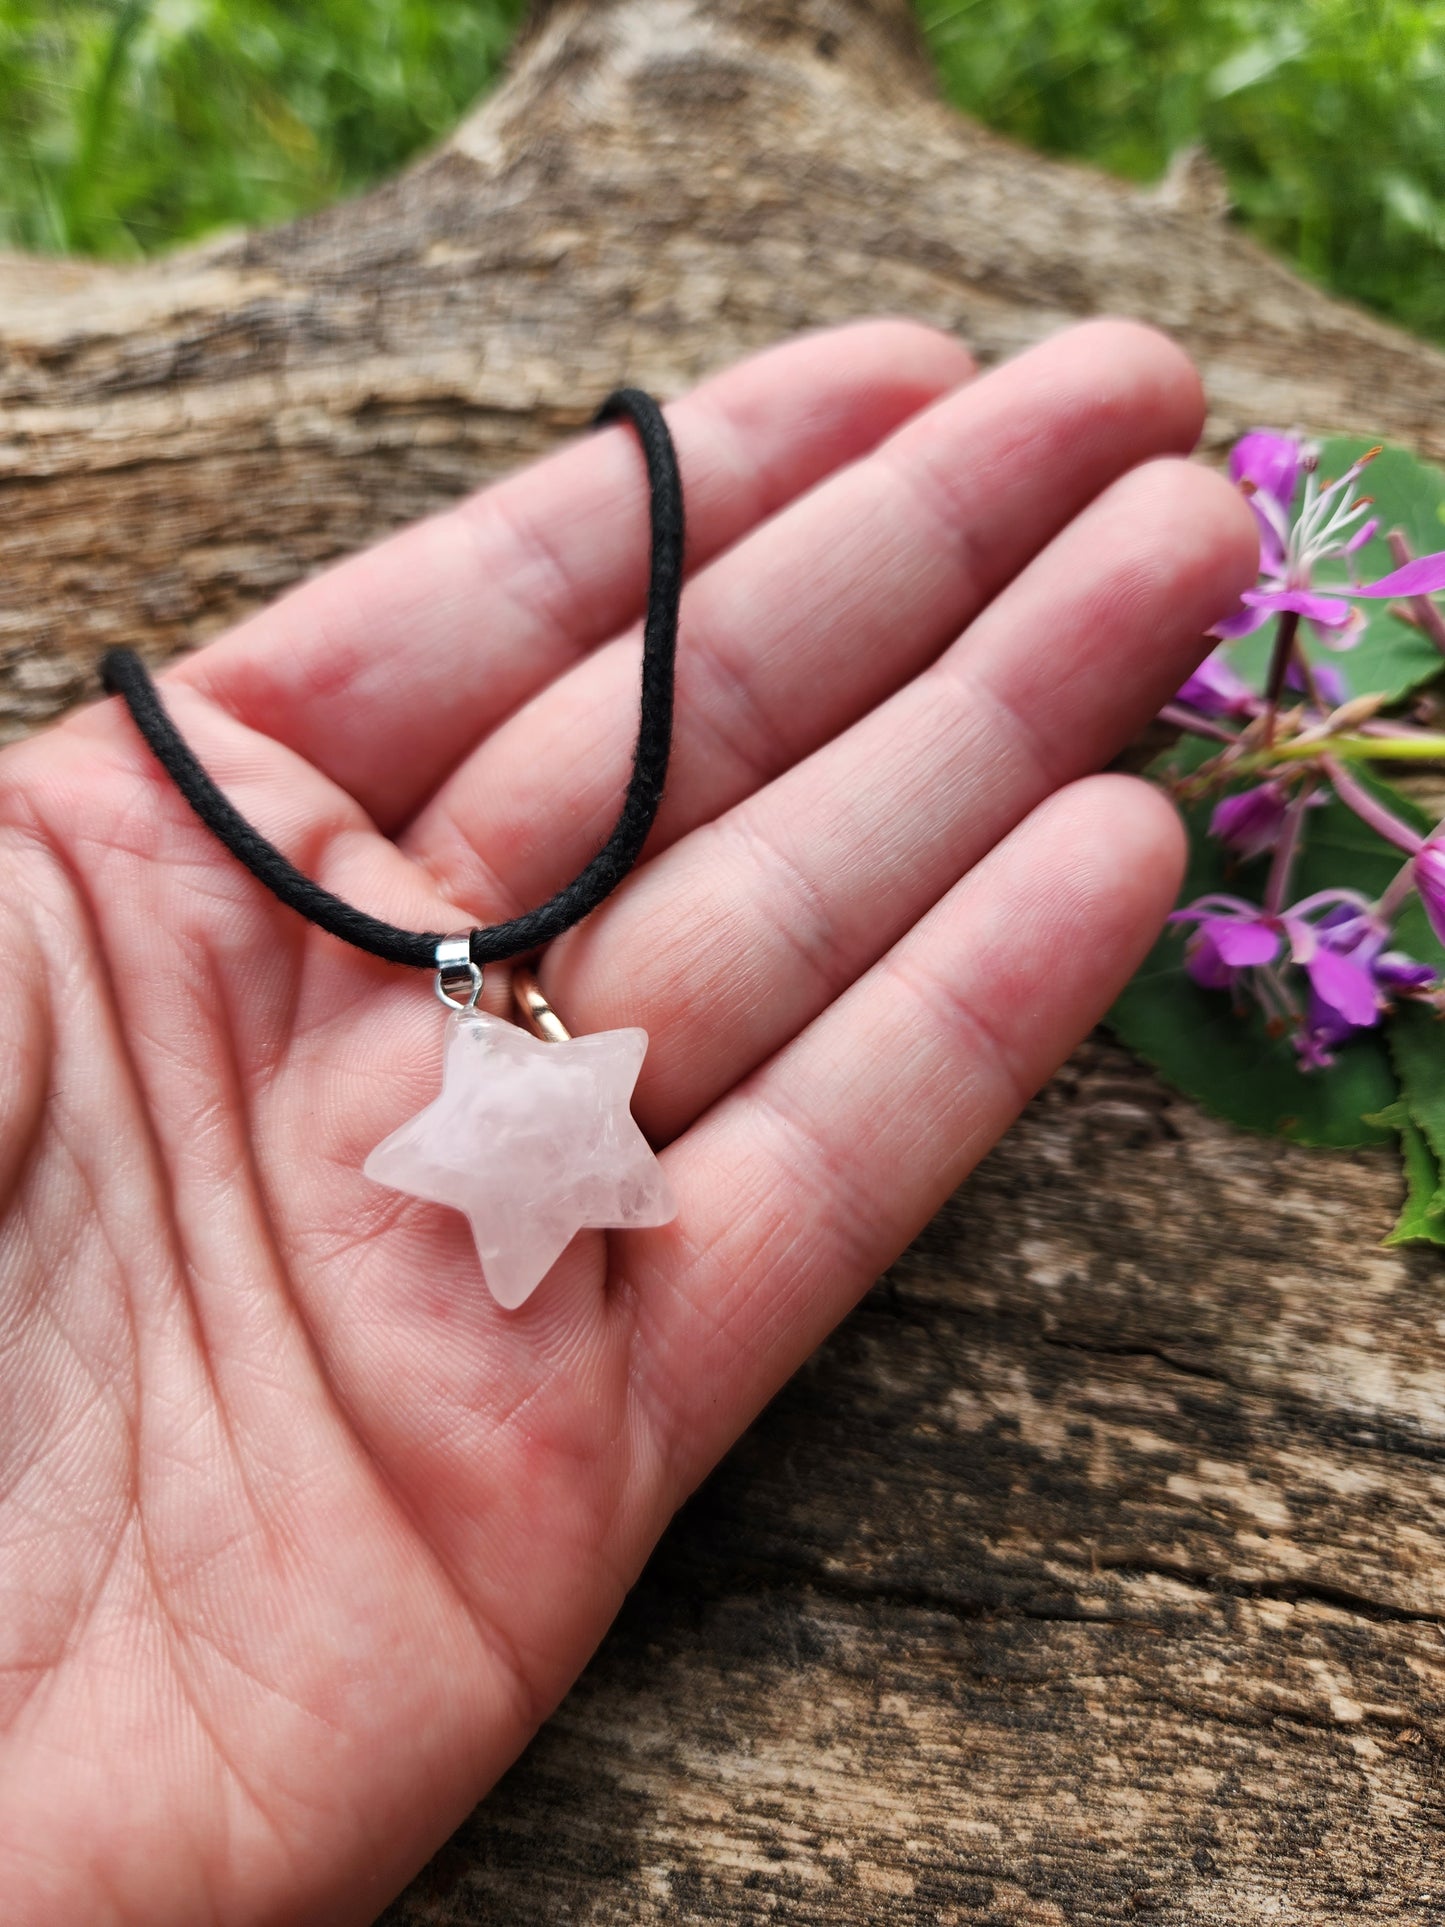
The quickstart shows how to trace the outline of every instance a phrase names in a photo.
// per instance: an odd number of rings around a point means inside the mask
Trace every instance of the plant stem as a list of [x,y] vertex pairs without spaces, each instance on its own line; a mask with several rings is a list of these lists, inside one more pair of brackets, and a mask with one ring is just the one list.
[[1210,719],[1199,715],[1181,705],[1169,704],[1158,712],[1159,721],[1188,733],[1226,744],[1232,744],[1238,740],[1237,735]]
[[1273,745],[1275,728],[1280,698],[1283,691],[1300,619],[1297,611],[1285,610],[1279,616],[1264,694],[1266,706],[1265,739],[1267,745]]
[[1323,715],[1329,715],[1331,706],[1322,698],[1313,668],[1303,646],[1296,636],[1292,650],[1292,659],[1298,671],[1303,688],[1309,702]]
[[1290,763],[1306,761],[1327,756],[1350,761],[1445,762],[1445,735],[1389,736],[1343,734],[1337,736],[1317,735],[1274,745],[1267,749],[1244,756],[1233,765],[1233,775],[1244,775]]
[[1263,905],[1266,914],[1273,916],[1279,915],[1287,898],[1300,845],[1304,816],[1310,797],[1310,785],[1308,779],[1289,802],[1279,839],[1275,849],[1266,884]]
[[1402,822],[1381,802],[1369,792],[1345,766],[1325,757],[1324,762],[1325,771],[1339,799],[1382,838],[1411,855],[1419,850],[1422,840],[1418,833]]
[[[1408,598],[1405,605],[1413,621],[1441,653],[1445,656],[1445,619],[1428,596],[1421,595]],[[1413,559],[1412,547],[1402,530],[1392,530],[1386,540],[1397,568]]]
[[1387,923],[1392,921],[1415,885],[1413,862],[1407,861],[1400,869],[1379,900],[1378,913]]

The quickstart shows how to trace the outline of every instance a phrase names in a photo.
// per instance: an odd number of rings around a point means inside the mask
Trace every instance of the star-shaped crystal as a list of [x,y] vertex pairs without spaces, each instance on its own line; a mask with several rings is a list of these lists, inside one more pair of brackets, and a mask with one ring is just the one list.
[[634,1227],[667,1224],[677,1213],[670,1186],[628,1108],[649,1040],[641,1028],[608,1031],[551,1043],[481,1011],[465,1010],[448,1019],[441,1094],[372,1150],[364,1174],[390,1188],[463,1211],[470,1221],[486,1283],[499,1304],[509,1309],[523,1304],[581,1227]]

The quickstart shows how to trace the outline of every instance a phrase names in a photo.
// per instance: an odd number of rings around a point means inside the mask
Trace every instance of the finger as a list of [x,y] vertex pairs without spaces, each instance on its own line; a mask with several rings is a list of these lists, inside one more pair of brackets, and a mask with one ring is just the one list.
[[1164,798],[1134,778],[1094,777],[1052,797],[827,1012],[666,1152],[664,1162],[684,1208],[677,1223],[660,1231],[628,1235],[621,1271],[639,1324],[633,1371],[652,1412],[681,1496],[926,1222],[1110,1002],[1145,953],[1174,897],[1184,861],[1182,831]]
[[[1072,330],[962,390],[905,425],[879,451],[798,501],[698,575],[684,598],[673,762],[653,851],[721,811],[826,741],[932,660],[1030,557],[1118,475],[1152,455],[1192,446],[1203,414],[1198,377],[1166,339],[1132,323],[1108,322]],[[558,681],[474,754],[413,824],[404,845],[481,919],[502,917],[548,897],[602,844],[614,817],[636,732],[638,645],[634,637],[597,653]]]
[[547,953],[544,986],[570,1024],[585,1032],[641,1023],[653,1038],[634,1109],[655,1141],[667,1141],[818,1014],[1052,790],[1098,767],[1128,741],[1180,684],[1203,650],[1203,632],[1255,578],[1258,539],[1249,506],[1220,476],[1179,460],[1150,464],[1119,480],[1023,572],[936,665],[813,756],[646,865],[602,912]]
[[[648,557],[647,495],[641,454],[629,429],[599,432],[321,576],[173,671],[252,727],[298,752],[360,802],[382,828],[395,829],[479,737],[565,667],[636,619],[644,603]],[[856,458],[913,412],[969,376],[973,365],[957,342],[915,323],[881,320],[775,347],[707,382],[667,410],[687,488],[690,566],[704,562],[832,469]]]

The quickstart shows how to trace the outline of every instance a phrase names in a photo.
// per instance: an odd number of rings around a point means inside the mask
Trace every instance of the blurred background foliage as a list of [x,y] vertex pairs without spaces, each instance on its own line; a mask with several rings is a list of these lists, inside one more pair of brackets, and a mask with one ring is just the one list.
[[276,222],[371,183],[445,132],[499,72],[526,0],[0,0],[0,245],[124,258],[155,251],[226,225]]
[[1445,0],[924,0],[921,11],[950,96],[988,123],[1043,151],[1085,158],[1137,181],[1155,180],[1178,149],[1200,142],[1224,169],[1238,217],[1253,233],[1317,280],[1420,331],[1445,340]]
[[[1420,331],[1445,340],[1445,0],[919,0],[919,12],[950,98],[998,128],[1044,151],[1084,158],[1140,182],[1156,179],[1179,148],[1201,142],[1224,168],[1241,222],[1312,276]],[[0,245],[131,258],[230,224],[272,222],[369,184],[442,135],[497,75],[526,0],[0,0]]]

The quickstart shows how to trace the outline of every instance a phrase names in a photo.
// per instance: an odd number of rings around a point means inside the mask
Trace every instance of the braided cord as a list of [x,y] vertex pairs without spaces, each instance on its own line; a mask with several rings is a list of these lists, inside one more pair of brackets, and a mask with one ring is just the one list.
[[[532,954],[583,919],[617,887],[637,863],[661,803],[671,749],[679,608],[684,576],[684,501],[674,444],[659,405],[640,389],[622,388],[607,399],[595,419],[598,425],[626,419],[638,433],[647,466],[651,535],[650,574],[644,630],[639,727],[628,786],[617,822],[605,845],[574,879],[541,906],[506,922],[470,931],[470,956],[477,966]],[[445,933],[408,931],[389,924],[340,899],[303,874],[241,814],[213,781],[176,727],[145,664],[133,649],[116,647],[101,660],[101,681],[107,693],[121,696],[143,738],[199,818],[240,863],[288,907],[336,937],[388,962],[435,969],[436,947]]]

